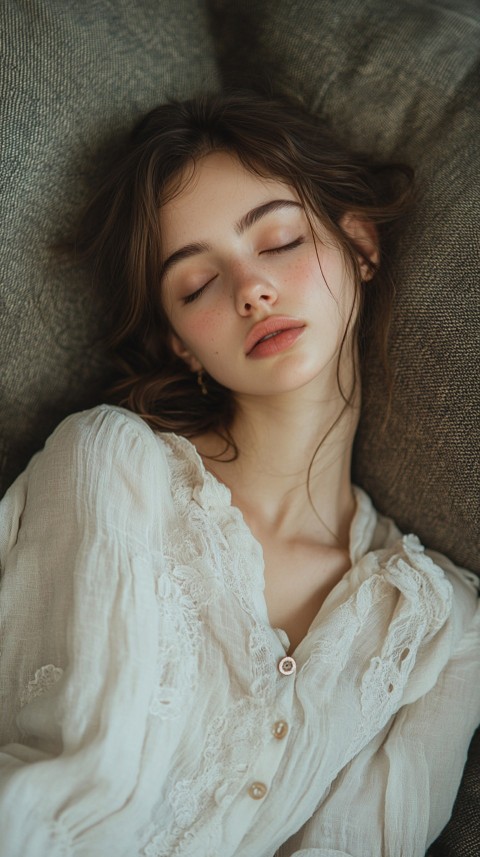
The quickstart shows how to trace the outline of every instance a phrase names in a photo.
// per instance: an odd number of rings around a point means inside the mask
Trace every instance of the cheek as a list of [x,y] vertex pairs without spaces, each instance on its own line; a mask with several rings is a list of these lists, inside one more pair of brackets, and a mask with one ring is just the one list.
[[312,255],[295,261],[292,265],[288,273],[288,277],[294,284],[295,288],[295,292],[298,297],[303,297],[311,299],[318,295],[320,299],[326,291],[326,279],[328,283],[328,274],[325,268],[324,261],[320,259],[321,265],[315,255]]
[[340,251],[335,248],[322,247],[319,251],[319,261],[316,260],[312,265],[312,271],[311,276],[316,279],[322,289],[322,293],[340,299],[350,278],[348,277],[347,270],[343,256]]
[[195,312],[189,320],[183,326],[183,333],[182,338],[192,349],[198,353],[202,352],[205,348],[210,350],[215,345],[224,326],[221,313],[213,310],[202,312]]
[[306,258],[299,259],[292,268],[290,273],[294,287],[294,292],[301,305],[308,308],[308,312],[319,313],[326,330],[330,328],[332,336],[343,335],[346,322],[351,310],[354,297],[354,290],[353,279],[348,274],[342,254],[334,248],[319,246],[318,251],[318,259],[314,253]]

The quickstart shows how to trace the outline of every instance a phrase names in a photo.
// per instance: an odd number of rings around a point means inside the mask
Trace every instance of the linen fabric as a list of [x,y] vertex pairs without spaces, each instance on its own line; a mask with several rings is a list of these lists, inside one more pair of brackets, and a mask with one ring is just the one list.
[[357,506],[350,533],[351,569],[331,592],[293,656],[297,671],[278,669],[290,646],[286,632],[270,626],[265,599],[262,552],[225,487],[207,472],[191,442],[173,434],[156,434],[137,416],[121,408],[105,405],[66,418],[8,491],[0,506],[1,619],[0,698],[2,716],[0,762],[1,857],[106,857],[174,857],[274,857],[330,857],[334,854],[356,857],[420,857],[448,820],[460,781],[470,739],[480,716],[480,622],[476,576],[455,566],[444,556],[424,549],[415,535],[403,536],[391,520],[377,513],[364,490],[354,487]]

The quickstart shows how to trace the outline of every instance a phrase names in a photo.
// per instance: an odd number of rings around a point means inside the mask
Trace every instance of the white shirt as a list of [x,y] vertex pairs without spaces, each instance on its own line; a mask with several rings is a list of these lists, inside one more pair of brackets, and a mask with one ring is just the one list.
[[0,506],[1,624],[0,857],[272,857],[284,842],[279,854],[318,857],[421,857],[449,818],[472,734],[480,718],[480,618],[475,575],[454,567],[445,557],[424,550],[415,536],[402,536],[390,520],[376,513],[366,493],[355,487],[357,506],[350,533],[351,569],[332,590],[289,663],[287,634],[269,624],[265,599],[262,552],[224,486],[206,471],[193,445],[181,436],[154,433],[139,417],[123,409],[106,405],[66,418],[7,493]]

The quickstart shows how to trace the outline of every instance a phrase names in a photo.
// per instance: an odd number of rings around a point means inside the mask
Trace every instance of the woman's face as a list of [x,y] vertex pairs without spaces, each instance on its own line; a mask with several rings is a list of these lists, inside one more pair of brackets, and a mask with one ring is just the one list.
[[[173,330],[171,347],[195,371],[202,367],[217,381],[237,394],[264,396],[283,393],[312,383],[327,387],[336,377],[336,359],[354,299],[354,280],[341,251],[319,223],[312,218],[315,236],[295,190],[280,180],[262,178],[245,169],[230,153],[218,152],[207,155],[196,164],[192,178],[174,198],[163,206],[160,216],[164,270],[161,286],[163,303]],[[345,226],[365,248],[371,233],[352,217]]]

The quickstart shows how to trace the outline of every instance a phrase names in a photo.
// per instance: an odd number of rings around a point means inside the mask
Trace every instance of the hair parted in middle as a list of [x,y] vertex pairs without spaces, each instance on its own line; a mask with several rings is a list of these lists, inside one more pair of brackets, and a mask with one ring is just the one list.
[[[298,102],[283,96],[275,97],[244,91],[200,96],[184,101],[171,101],[150,111],[135,127],[124,148],[86,212],[78,246],[82,255],[92,260],[99,283],[106,296],[110,314],[107,346],[115,353],[119,377],[108,393],[110,400],[140,414],[155,430],[172,431],[190,438],[209,430],[217,432],[236,451],[229,430],[235,410],[233,394],[208,376],[208,395],[203,395],[196,376],[169,346],[170,324],[161,299],[162,239],[159,223],[159,209],[181,191],[199,159],[218,151],[231,153],[249,172],[282,181],[295,190],[311,222],[316,217],[344,253],[345,263],[351,266],[356,285],[355,300],[340,348],[336,376],[346,408],[353,399],[354,390],[342,391],[338,370],[341,353],[356,305],[359,309],[351,331],[351,343],[358,343],[361,367],[370,347],[379,354],[389,383],[387,344],[394,288],[384,247],[398,220],[408,211],[411,201],[412,171],[406,165],[378,163],[366,156],[349,152],[335,140],[323,121]],[[374,267],[339,224],[343,216],[350,213],[376,226],[380,245],[380,264]],[[367,286],[361,282],[359,256],[368,264],[372,277]]]

